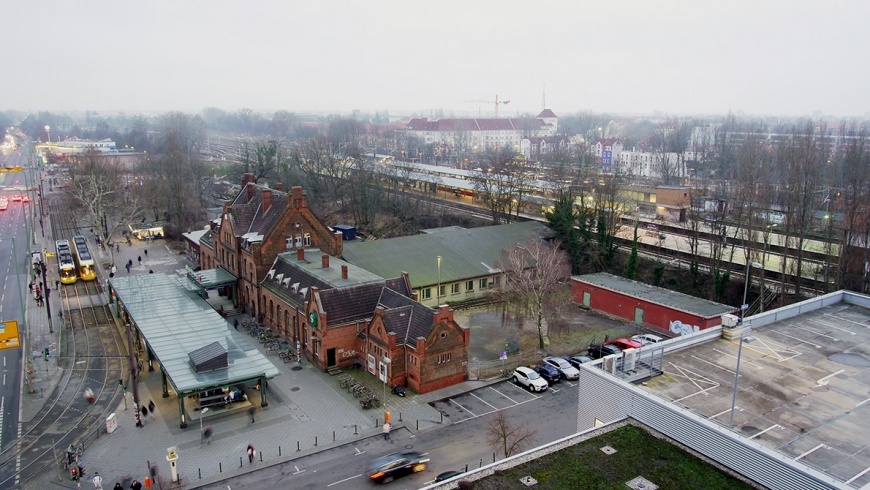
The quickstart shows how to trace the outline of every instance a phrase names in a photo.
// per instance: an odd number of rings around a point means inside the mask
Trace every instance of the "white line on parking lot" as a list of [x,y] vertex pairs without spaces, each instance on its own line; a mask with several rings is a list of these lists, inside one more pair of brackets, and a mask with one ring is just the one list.
[[489,388],[499,394],[512,402],[512,403],[517,404],[519,403],[509,397],[502,392],[493,388],[490,386]]
[[730,369],[726,368],[715,363],[710,361],[708,361],[699,357],[692,355],[691,357],[699,361],[710,365],[714,367],[730,373],[733,373],[734,371]]
[[[743,358],[741,364],[742,367],[745,363],[749,367],[751,367],[759,371],[764,369],[763,367],[753,363],[751,359]],[[721,355],[734,358],[736,360],[737,356],[729,352],[714,348],[713,350]]]
[[822,378],[818,380],[817,381],[817,385],[821,386],[829,384],[828,383],[830,378],[834,377],[846,371],[842,369],[841,370]]
[[[706,394],[707,391],[717,388],[719,384],[697,373],[690,371],[672,363],[668,363],[682,374],[673,374],[672,377],[681,377],[690,381],[699,391],[672,401],[675,403],[681,401],[699,394]],[[708,388],[703,388],[700,383],[708,384]]]
[[[854,336],[857,333],[845,328],[840,327],[836,325],[816,319],[810,319],[808,321],[818,323],[830,328],[842,331]],[[834,317],[839,322],[844,323],[848,322],[856,325],[862,327],[866,327],[866,325],[846,318]]]
[[498,408],[490,404],[481,398],[476,395],[472,392],[469,392],[470,395],[476,398],[482,402],[496,410],[498,410]]
[[799,460],[803,458],[817,450],[823,447],[827,449],[831,448],[824,444],[820,444],[815,447],[811,449],[796,457],[795,460]]
[[870,467],[869,467],[864,470],[845,482],[847,485],[852,483],[854,481],[862,477],[867,473],[870,472]]
[[[775,334],[781,335],[804,344],[807,344],[816,348],[821,348],[821,345],[813,343],[813,342],[790,335],[780,331],[776,331]],[[834,341],[839,341],[839,339],[834,339]]]
[[473,416],[476,417],[476,415],[472,412],[457,402],[451,398],[450,401],[456,405],[469,413]]
[[780,428],[781,426],[777,424],[773,424],[773,425],[766,429],[753,435],[754,436],[749,437],[749,439],[753,439],[760,436],[769,431],[775,428]]
[[[714,419],[721,415],[731,412],[731,408],[728,409],[708,417],[710,419]],[[744,411],[739,407],[735,406],[735,410],[738,411]]]
[[[789,327],[796,329],[805,331],[818,336],[825,337],[829,338],[835,342],[839,342],[840,339],[826,334],[822,332],[798,325],[793,324]],[[780,330],[776,332],[784,335]]]

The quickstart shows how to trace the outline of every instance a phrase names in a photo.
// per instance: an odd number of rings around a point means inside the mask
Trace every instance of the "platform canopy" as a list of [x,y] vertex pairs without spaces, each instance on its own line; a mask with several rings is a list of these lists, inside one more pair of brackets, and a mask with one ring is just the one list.
[[[178,394],[192,393],[218,386],[227,386],[261,378],[270,379],[280,374],[280,370],[252,345],[199,295],[200,286],[194,283],[186,276],[155,274],[134,275],[109,279],[109,285],[119,303],[121,309],[127,312],[132,324],[141,334]],[[191,362],[190,354],[217,342],[226,352],[227,368],[198,372]]]
[[224,286],[236,285],[237,277],[227,270],[221,267],[211,269],[195,271],[188,266],[187,274],[188,278],[204,289],[211,289]]

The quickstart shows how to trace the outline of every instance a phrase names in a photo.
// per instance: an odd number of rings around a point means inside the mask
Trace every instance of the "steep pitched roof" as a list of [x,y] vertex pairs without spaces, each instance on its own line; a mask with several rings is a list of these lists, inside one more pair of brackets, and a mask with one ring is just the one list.
[[553,111],[549,109],[545,109],[536,117],[539,118],[555,118],[557,117]]
[[323,309],[328,315],[329,326],[333,327],[353,321],[359,321],[368,319],[372,317],[384,288],[383,283],[371,283],[351,287],[330,289],[318,292]]
[[395,332],[397,344],[404,344],[414,347],[416,343],[416,337],[426,337],[433,326],[434,310],[399,294],[394,291],[385,288],[379,302],[386,310],[383,315],[384,324],[388,332]]
[[[234,226],[234,233],[238,237],[251,233],[265,237],[275,226],[277,222],[289,204],[288,193],[249,182],[241,190],[232,203],[230,211]],[[270,204],[267,210],[263,211],[263,191],[271,192]]]

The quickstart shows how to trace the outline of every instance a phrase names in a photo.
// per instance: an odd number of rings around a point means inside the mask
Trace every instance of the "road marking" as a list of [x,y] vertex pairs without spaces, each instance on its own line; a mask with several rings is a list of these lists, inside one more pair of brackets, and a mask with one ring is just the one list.
[[343,480],[338,481],[327,485],[327,487],[331,487],[331,486],[345,482],[362,476],[362,474],[359,474],[352,477],[347,478]]
[[[294,467],[296,470],[296,472],[292,474],[295,474],[293,475],[299,474],[306,471],[307,470],[299,470],[298,466],[294,466]],[[361,454],[358,449],[357,448],[358,454]]]
[[472,412],[457,402],[451,398],[450,401],[464,410],[471,414],[472,416],[477,417],[477,415]]
[[498,408],[490,404],[481,398],[477,396],[472,392],[469,392],[470,395],[476,398],[487,405],[496,410],[498,410]]
[[356,452],[356,454],[354,456],[360,455],[365,453],[367,451],[361,451],[357,448],[355,448]]
[[6,373],[3,373],[3,379],[2,384],[5,385],[6,383]]
[[830,378],[834,377],[845,371],[846,370],[841,369],[841,370],[822,378],[817,381],[817,385],[819,386],[823,386],[828,384]]
[[493,388],[490,386],[489,388],[499,394],[506,398],[515,404],[518,404],[518,402],[517,402],[502,392]]
[[773,425],[766,429],[750,437],[749,438],[749,439],[753,439],[760,436],[769,431],[775,428],[780,428],[781,426],[777,424],[773,424]]

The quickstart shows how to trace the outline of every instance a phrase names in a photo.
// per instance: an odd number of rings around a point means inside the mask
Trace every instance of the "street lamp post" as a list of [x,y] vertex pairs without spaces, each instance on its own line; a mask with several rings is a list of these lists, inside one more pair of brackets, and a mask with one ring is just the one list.
[[741,307],[741,313],[740,322],[742,325],[745,313],[748,308],[747,301],[747,297],[750,274],[750,267],[760,268],[763,266],[756,262],[751,262],[747,256],[745,278],[744,290],[743,297],[743,301]]
[[381,362],[384,367],[383,380],[383,401],[385,412],[386,412],[387,403],[386,392],[387,379],[389,378],[389,370],[391,359],[387,357],[383,357]]
[[205,414],[209,411],[208,407],[201,409],[199,418],[200,422],[200,429],[201,439],[200,444],[202,444],[204,439],[203,424],[203,418]]
[[729,425],[729,429],[733,429],[734,412],[736,407],[736,398],[738,389],[739,371],[741,359],[743,342],[750,343],[756,340],[752,337],[746,337],[746,335],[752,331],[747,328],[741,335],[739,340],[740,342],[738,350],[737,365],[735,371],[735,377],[733,391],[731,411]]
[[440,306],[440,299],[441,277],[441,266],[442,256],[437,256],[438,275],[438,279],[436,293],[436,307]]

